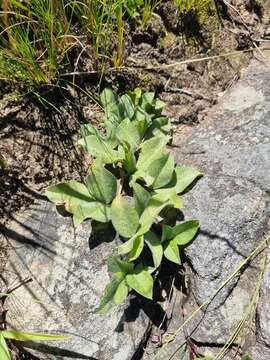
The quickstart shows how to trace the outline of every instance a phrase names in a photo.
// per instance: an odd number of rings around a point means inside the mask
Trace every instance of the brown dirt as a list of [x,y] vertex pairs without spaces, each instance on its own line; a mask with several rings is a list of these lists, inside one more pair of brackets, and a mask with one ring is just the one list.
[[[172,120],[175,132],[180,132],[188,126],[195,125],[203,119],[209,107],[213,105],[221,94],[238,78],[241,68],[247,65],[253,54],[249,52],[198,62],[179,63],[184,60],[212,56],[236,51],[247,50],[260,44],[260,40],[270,39],[269,1],[265,2],[262,8],[257,1],[231,0],[232,7],[221,9],[220,18],[214,16],[200,29],[193,29],[194,19],[182,19],[171,2],[164,2],[145,29],[134,23],[127,26],[125,62],[124,67],[118,71],[107,69],[101,86],[111,86],[121,93],[138,85],[147,90],[153,90],[168,104],[166,112]],[[4,155],[7,165],[0,175],[0,217],[3,223],[12,217],[13,213],[28,206],[41,196],[48,185],[72,178],[79,179],[84,176],[87,166],[84,156],[74,144],[77,137],[80,124],[99,120],[101,114],[91,97],[97,95],[97,75],[92,74],[75,77],[80,89],[69,86],[56,87],[42,90],[41,95],[43,103],[34,97],[22,98],[1,89],[3,95],[0,101],[0,153]],[[77,70],[82,72],[91,70],[91,56],[81,59]]]

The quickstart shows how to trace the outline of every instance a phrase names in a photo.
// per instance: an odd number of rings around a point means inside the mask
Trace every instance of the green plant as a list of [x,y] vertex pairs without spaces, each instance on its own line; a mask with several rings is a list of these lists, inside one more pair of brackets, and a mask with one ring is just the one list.
[[0,333],[0,359],[3,360],[11,360],[11,357],[6,340],[32,341],[49,341],[66,340],[69,338],[68,337],[57,335],[44,334],[36,333],[31,333],[15,330],[1,330]]
[[[47,197],[56,204],[64,204],[66,210],[73,215],[74,226],[77,226],[86,219],[90,218],[100,222],[112,222],[123,243],[117,248],[118,256],[111,256],[108,260],[108,271],[113,274],[111,282],[107,286],[97,311],[104,314],[113,304],[122,304],[132,289],[146,298],[152,299],[154,281],[160,269],[163,257],[176,264],[181,264],[180,251],[192,241],[199,228],[198,220],[185,221],[174,226],[169,225],[168,209],[182,209],[183,203],[180,194],[187,190],[194,181],[203,174],[199,171],[186,167],[176,166],[172,155],[165,146],[170,140],[170,123],[168,118],[162,115],[164,103],[155,99],[153,93],[142,94],[139,89],[119,97],[111,89],[105,89],[101,95],[101,101],[105,111],[104,122],[105,134],[88,124],[81,127],[82,138],[78,142],[94,158],[84,184],[74,180],[49,187],[46,192]],[[151,252],[152,258],[145,256],[146,248]]]
[[[31,88],[46,84],[52,84],[57,80],[62,71],[76,71],[79,60],[84,53],[91,53],[93,60],[93,66],[95,70],[103,69],[106,61],[110,60],[115,67],[120,67],[124,59],[125,36],[124,32],[125,21],[140,15],[145,23],[149,17],[157,1],[143,0],[60,0],[27,0],[23,2],[16,0],[3,0],[0,15],[0,78],[4,80],[22,84]],[[82,34],[87,36],[86,42],[80,40]],[[72,48],[77,48],[73,51],[68,51]]]
[[144,0],[126,0],[125,3],[125,8],[128,15],[133,18],[138,17],[140,15],[139,12],[139,8],[144,4]]
[[209,14],[211,14],[216,13],[216,9],[215,0],[175,0],[175,1],[178,6],[181,13],[187,15],[192,13],[193,12],[197,17],[199,23],[201,24],[205,22],[209,18]]
[[[111,56],[112,36],[116,30],[116,36],[118,37],[124,29],[120,27],[122,19],[122,15],[119,10],[122,6],[123,0],[105,0],[101,1],[93,0],[89,0],[75,1],[67,1],[67,8],[71,10],[74,16],[75,23],[77,23],[81,29],[81,31],[87,35],[92,50],[95,58],[95,67],[98,68],[98,60],[102,63]],[[81,50],[84,51],[88,51],[87,48]]]
[[70,25],[65,13],[63,1],[43,0],[28,0],[24,2],[19,2],[15,0],[4,0],[0,20],[0,76],[5,79],[36,85],[44,83],[50,83],[55,77],[60,61],[62,60],[67,49],[71,44],[70,40],[66,36],[69,31]]
[[125,9],[128,15],[133,18],[140,17],[141,17],[142,26],[145,27],[149,21],[151,17],[154,10],[159,6],[162,1],[163,0],[126,0],[124,4]]

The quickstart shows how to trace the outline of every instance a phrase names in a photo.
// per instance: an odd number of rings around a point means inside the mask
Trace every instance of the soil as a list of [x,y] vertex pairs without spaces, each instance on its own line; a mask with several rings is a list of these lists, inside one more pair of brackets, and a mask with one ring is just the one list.
[[[250,49],[259,46],[262,41],[270,38],[269,2],[263,2],[262,6],[258,1],[231,0],[229,8],[224,5],[219,7],[219,13],[209,17],[202,27],[195,26],[194,17],[181,15],[172,2],[163,2],[153,15],[146,29],[132,21],[126,28],[126,37],[124,66],[118,70],[113,70],[108,66],[101,83],[101,87],[111,86],[120,93],[138,86],[146,90],[153,90],[167,105],[166,113],[172,120],[176,134],[183,131],[190,126],[194,126],[203,120],[208,108],[212,106],[227,88],[238,78],[241,68],[247,65],[254,54]],[[96,104],[99,82],[97,74],[91,72],[91,54],[84,54],[78,63],[77,71],[83,74],[75,77],[76,87],[62,83],[42,89],[37,96],[21,95],[6,85],[1,87],[2,98],[0,102],[0,153],[5,157],[6,167],[0,172],[0,217],[3,224],[13,216],[14,212],[25,208],[38,198],[42,197],[45,189],[48,185],[70,179],[80,179],[86,174],[87,162],[83,153],[73,144],[79,136],[79,124],[101,120],[102,112]],[[189,59],[209,57],[239,51],[238,54],[195,62]]]

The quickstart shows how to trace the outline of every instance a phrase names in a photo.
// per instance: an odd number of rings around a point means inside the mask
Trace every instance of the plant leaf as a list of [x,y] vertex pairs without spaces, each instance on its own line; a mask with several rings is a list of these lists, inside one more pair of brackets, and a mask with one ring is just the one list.
[[125,158],[123,162],[123,165],[126,171],[130,174],[134,173],[136,170],[136,159],[134,153],[131,148],[129,144],[127,144],[123,145],[123,146],[125,154]]
[[153,119],[151,126],[148,129],[145,135],[145,138],[148,139],[152,138],[155,136],[168,136],[166,135],[170,134],[171,126],[169,119],[166,117],[158,117],[160,118]]
[[153,197],[157,200],[161,202],[165,202],[167,201],[169,206],[170,205],[173,206],[175,208],[179,209],[183,208],[183,202],[180,196],[178,196],[174,187],[170,188],[168,188],[156,189]]
[[169,139],[169,135],[165,137],[155,137],[144,142],[141,147],[141,151],[137,162],[137,169],[143,171],[147,172],[148,168],[153,161],[160,158],[165,149],[165,146]]
[[119,102],[123,105],[125,113],[125,116],[130,119],[132,118],[134,114],[135,108],[134,104],[132,100],[128,94],[125,94],[120,97]]
[[92,125],[90,124],[82,124],[80,128],[80,132],[83,138],[85,138],[87,136],[91,135],[95,135],[99,136],[98,130]]
[[132,250],[130,252],[128,257],[128,261],[131,262],[137,259],[140,255],[143,249],[144,245],[144,236],[142,235],[138,235],[140,236],[135,237],[133,244]]
[[105,223],[106,222],[110,221],[110,207],[102,203],[95,201],[91,201],[91,202],[75,205],[71,207],[70,206],[70,211],[73,215],[73,220],[75,228],[76,227],[80,225],[85,219],[93,219],[97,221]]
[[120,277],[115,275],[107,285],[101,298],[100,301],[99,307],[96,309],[96,313],[103,314],[104,314],[109,311],[111,307],[115,305],[114,301],[114,297],[119,285],[123,281],[124,277]]
[[[129,96],[135,105],[138,105],[139,103],[139,101],[142,95],[142,92],[140,88],[138,87],[136,88],[132,91],[130,91],[128,92]],[[142,5],[144,3],[140,0],[141,2]]]
[[[118,247],[118,254],[120,255],[124,255],[129,253],[133,248],[133,244],[135,240],[136,236],[138,236],[136,233],[135,235],[131,237],[128,241],[126,241]],[[144,235],[142,234],[144,233],[140,234],[138,235]]]
[[120,195],[118,195],[113,201],[111,207],[111,218],[113,225],[118,233],[122,236],[128,238],[134,235],[139,225],[139,217],[137,213],[135,208],[130,205],[127,200]]
[[[253,358],[248,355],[245,355],[241,357],[241,360],[253,360]],[[206,358],[206,360],[211,360],[213,360],[209,358],[209,359]]]
[[136,121],[131,122],[129,119],[126,119],[121,122],[117,128],[116,135],[118,141],[122,144],[128,143],[131,147],[132,150],[136,149],[140,142],[142,137],[141,134],[140,122],[138,121],[134,122]]
[[144,239],[150,250],[152,254],[155,268],[158,268],[161,263],[163,255],[163,248],[161,244],[161,242],[157,235],[151,231],[149,231],[144,235]]
[[172,229],[172,235],[173,241],[179,245],[184,246],[190,243],[193,239],[198,231],[199,227],[199,221],[197,220],[191,220],[177,225],[173,228]]
[[170,154],[166,154],[160,160],[158,164],[156,160],[155,162],[150,165],[148,171],[151,169],[151,165],[157,166],[156,167],[155,180],[153,184],[153,188],[156,189],[160,188],[164,186],[170,182],[174,169],[174,159],[172,155]]
[[70,339],[70,337],[61,335],[57,335],[29,332],[19,331],[14,329],[12,330],[5,330],[1,331],[1,336],[2,336],[7,339],[19,340],[24,341],[51,341],[66,340]]
[[159,201],[153,197],[149,200],[149,202],[142,214],[139,221],[141,225],[141,229],[142,233],[146,233],[150,229],[156,218],[158,216],[162,209],[166,207],[169,203],[169,201],[163,202]]
[[151,196],[148,191],[143,188],[144,187],[137,183],[135,183],[132,185],[134,192],[135,207],[136,209],[138,214],[141,215],[146,207],[151,197]]
[[204,175],[203,174],[203,173],[195,169],[188,167],[178,167],[178,165],[175,169],[177,180],[175,187],[175,189],[177,193],[181,193],[185,191],[196,179]]
[[124,152],[122,148],[118,148],[118,150],[114,150],[110,142],[103,139],[102,138],[95,135],[90,135],[85,137],[86,150],[87,150],[89,154],[99,159],[104,163],[116,163],[116,162],[124,160]]
[[9,350],[5,340],[2,334],[2,331],[0,334],[0,359],[3,360],[11,360],[11,358]]
[[143,212],[140,218],[140,223],[143,230],[139,233],[145,233],[150,229],[156,218],[163,209],[167,206],[173,206],[177,205],[177,208],[181,208],[182,204],[181,198],[177,196],[174,189],[171,189],[171,191],[165,191],[165,189],[159,189],[161,190],[156,190],[150,199],[147,206]]
[[48,187],[46,191],[46,195],[50,201],[56,204],[56,205],[60,205],[64,204],[67,211],[70,212],[69,209],[79,204],[87,203],[94,200],[90,195],[85,185],[76,181],[72,180],[71,181],[53,186]]
[[138,293],[145,297],[149,299],[152,299],[153,295],[153,279],[151,275],[145,270],[143,269],[139,269],[141,270],[137,270],[134,274],[128,274],[126,277],[126,281],[129,286],[130,287]]
[[108,271],[113,273],[116,274],[124,276],[124,275],[128,273],[132,273],[134,269],[134,264],[124,261],[121,260],[115,257],[109,257],[107,261],[108,269]]
[[116,104],[117,104],[118,100],[118,96],[112,89],[106,88],[101,92],[100,99],[103,107],[106,112],[110,110],[110,108]]
[[177,243],[172,240],[170,242],[166,244],[164,251],[164,256],[169,260],[175,263],[180,265],[181,263],[181,261],[180,257],[179,250]]
[[117,189],[117,180],[113,174],[102,166],[102,164],[98,162],[94,162],[91,167],[90,173],[86,180],[86,185],[89,192],[92,197],[101,202],[107,204],[111,202],[116,195]]
[[150,113],[153,112],[153,108],[154,98],[155,94],[152,92],[147,92],[143,94],[141,98],[141,106],[145,111]]
[[173,237],[173,228],[171,226],[164,224],[162,226],[162,236],[161,241],[162,243],[172,239]]
[[135,110],[134,115],[132,121],[140,122],[141,124],[142,134],[143,136],[146,132],[148,127],[152,124],[152,120],[150,114],[149,114],[143,110],[140,106],[137,106]]
[[124,302],[128,295],[129,289],[129,288],[126,283],[126,282],[125,278],[118,286],[115,293],[113,298],[114,302],[116,305],[120,305]]
[[[155,187],[155,182],[159,176],[161,176],[160,180],[161,180],[159,185],[159,183],[158,182],[156,187],[158,188],[160,184],[162,186],[166,185],[166,183],[170,181],[173,168],[170,174],[170,169],[168,169],[168,172],[164,171],[163,173],[163,168],[166,167],[167,161],[168,163],[169,154],[167,154],[161,153],[159,157],[153,160],[153,162],[149,164],[147,169],[141,169],[139,168],[137,172],[133,175],[133,181],[138,179],[137,178],[144,180],[144,181],[148,187],[152,185],[154,189]],[[165,179],[165,183],[164,182]]]
[[94,201],[94,200],[89,193],[85,185],[73,180],[68,182],[49,187],[46,191],[46,195],[50,200],[58,205],[64,205],[66,210],[73,215],[74,225],[77,226],[84,220],[88,218],[91,218],[101,222],[106,222],[110,220],[110,209],[105,205],[99,202]]

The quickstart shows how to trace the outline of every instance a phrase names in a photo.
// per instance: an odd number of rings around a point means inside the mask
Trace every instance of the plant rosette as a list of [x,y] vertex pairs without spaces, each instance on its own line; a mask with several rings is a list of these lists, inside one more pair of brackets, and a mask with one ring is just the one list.
[[[89,124],[82,125],[81,130],[82,137],[78,142],[93,158],[89,171],[84,183],[73,180],[47,188],[46,194],[50,201],[58,205],[64,205],[66,211],[73,215],[74,226],[79,226],[85,219],[92,219],[102,223],[111,222],[123,243],[117,248],[118,256],[108,257],[108,270],[112,275],[101,299],[97,312],[105,313],[114,305],[121,305],[133,290],[147,299],[152,299],[154,281],[160,270],[163,258],[177,264],[181,264],[181,252],[195,237],[199,228],[199,221],[194,219],[177,224],[172,227],[166,224],[168,208],[183,209],[181,194],[187,191],[196,180],[202,176],[201,172],[188,167],[177,166],[172,155],[166,146],[170,140],[171,125],[169,119],[161,113],[165,104],[154,97],[153,93],[142,93],[140,89],[136,89],[132,92],[119,96],[110,89],[105,89],[101,95],[101,102],[105,112],[103,123],[105,130],[105,135]],[[151,252],[151,258],[143,256],[147,248]]]

